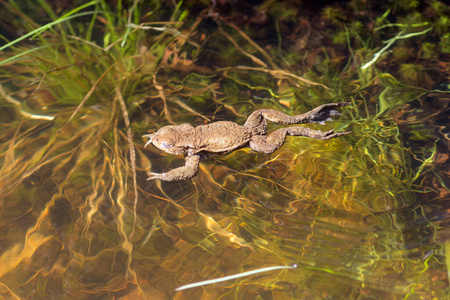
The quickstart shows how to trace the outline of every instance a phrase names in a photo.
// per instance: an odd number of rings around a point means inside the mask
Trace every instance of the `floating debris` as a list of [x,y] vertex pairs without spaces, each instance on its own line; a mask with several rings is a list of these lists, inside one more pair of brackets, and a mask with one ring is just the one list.
[[192,288],[206,285],[225,281],[252,275],[264,272],[273,271],[271,270],[288,269],[293,269],[297,268],[297,267],[296,263],[291,266],[276,266],[257,269],[237,274],[209,280],[199,282],[185,285],[179,287],[175,289],[175,291],[179,291]]

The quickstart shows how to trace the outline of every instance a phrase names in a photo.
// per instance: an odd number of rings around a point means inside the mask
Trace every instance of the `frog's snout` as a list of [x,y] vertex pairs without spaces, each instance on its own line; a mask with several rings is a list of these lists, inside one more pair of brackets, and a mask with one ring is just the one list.
[[144,146],[144,148],[148,145],[152,143],[152,140],[155,135],[156,134],[146,134],[148,135],[143,135],[144,138],[147,138],[145,137],[149,138],[149,139]]

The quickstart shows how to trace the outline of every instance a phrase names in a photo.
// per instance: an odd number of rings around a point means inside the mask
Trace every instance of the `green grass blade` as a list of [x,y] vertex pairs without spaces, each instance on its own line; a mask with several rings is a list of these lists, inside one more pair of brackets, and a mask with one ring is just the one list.
[[74,18],[79,17],[85,15],[92,14],[95,12],[87,12],[76,14],[75,13],[85,8],[93,5],[99,2],[96,0],[85,4],[71,11],[60,18],[54,21],[40,27],[28,33],[21,37],[16,39],[5,45],[1,47],[0,46],[0,51],[5,49],[29,37],[40,33],[50,28],[55,25],[66,21]]

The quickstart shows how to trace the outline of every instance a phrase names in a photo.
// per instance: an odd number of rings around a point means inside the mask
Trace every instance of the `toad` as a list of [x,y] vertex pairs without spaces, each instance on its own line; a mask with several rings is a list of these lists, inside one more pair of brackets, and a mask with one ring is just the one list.
[[296,126],[281,128],[267,135],[267,120],[275,123],[287,125],[293,124],[314,123],[324,124],[325,121],[332,121],[331,116],[340,116],[336,108],[349,105],[349,102],[323,104],[310,111],[293,117],[272,109],[260,109],[253,112],[242,126],[230,121],[220,121],[194,127],[190,124],[171,125],[160,128],[156,133],[142,136],[150,138],[144,147],[152,143],[157,148],[168,153],[185,156],[185,165],[163,173],[152,173],[148,180],[157,179],[168,181],[176,181],[189,179],[197,175],[200,160],[212,154],[225,153],[244,147],[249,147],[255,151],[269,154],[277,150],[284,143],[286,135],[308,137],[321,140],[326,140],[349,134],[352,132],[341,132],[335,133],[333,129],[325,132],[304,127]]

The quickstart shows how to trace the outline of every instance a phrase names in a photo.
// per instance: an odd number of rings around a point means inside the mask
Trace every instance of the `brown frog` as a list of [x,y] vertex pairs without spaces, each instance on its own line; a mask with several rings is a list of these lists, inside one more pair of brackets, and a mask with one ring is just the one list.
[[163,127],[153,134],[143,135],[149,139],[144,147],[151,143],[159,149],[172,154],[182,154],[185,158],[185,165],[163,173],[152,173],[148,180],[157,179],[168,181],[186,180],[193,177],[198,173],[200,159],[214,153],[226,153],[236,149],[248,146],[255,151],[265,153],[273,153],[284,143],[286,135],[297,136],[304,136],[321,140],[326,140],[349,134],[352,132],[342,132],[336,133],[332,130],[325,132],[298,126],[293,126],[279,129],[267,135],[267,120],[276,123],[287,125],[291,124],[314,123],[324,124],[325,121],[331,121],[331,116],[339,116],[340,114],[335,108],[350,105],[347,101],[322,105],[306,113],[292,117],[278,111],[270,109],[260,109],[253,112],[242,126],[230,121],[220,121],[195,127],[187,123],[179,125],[171,125]]

